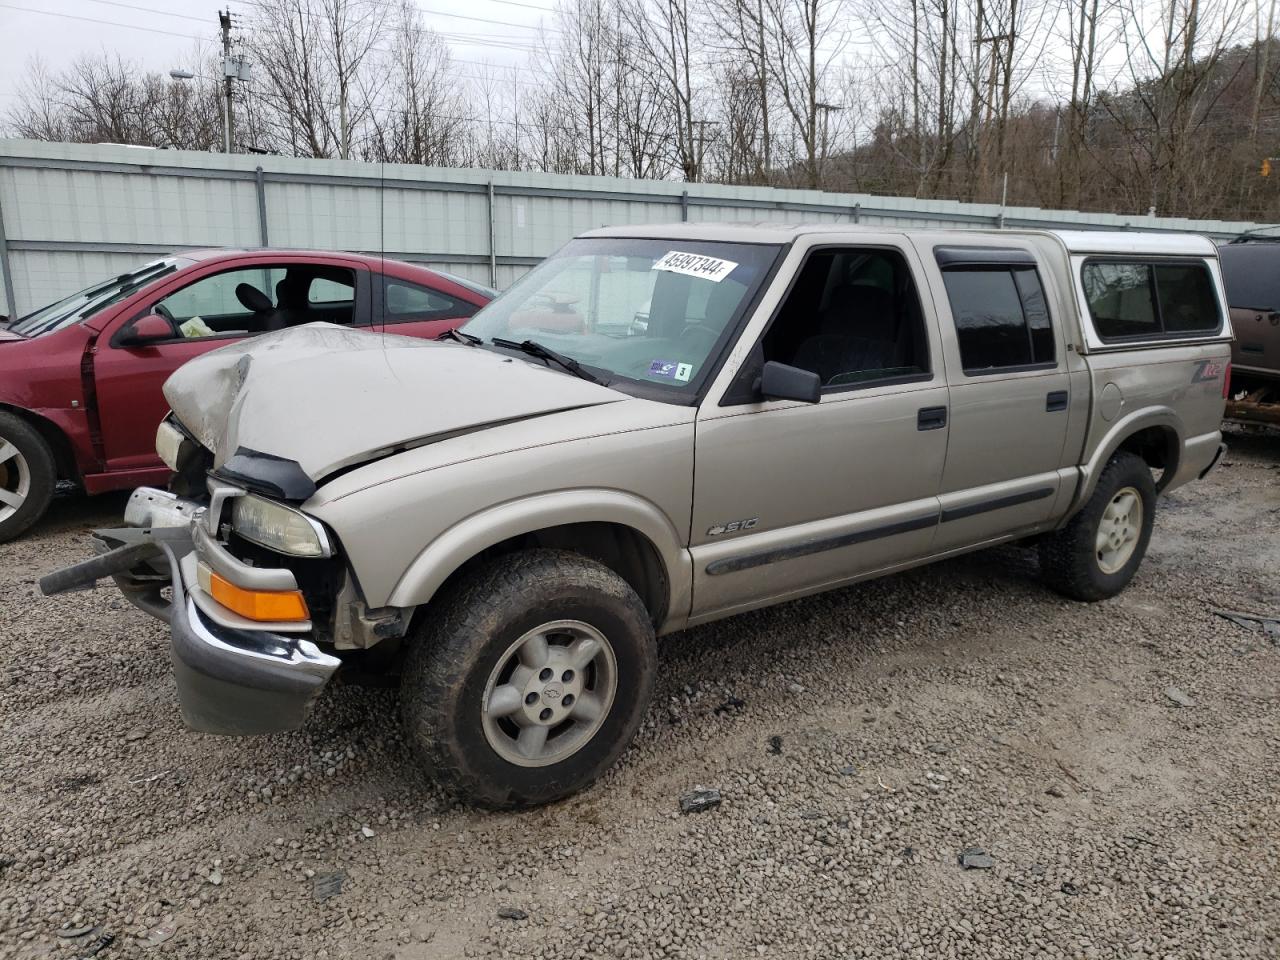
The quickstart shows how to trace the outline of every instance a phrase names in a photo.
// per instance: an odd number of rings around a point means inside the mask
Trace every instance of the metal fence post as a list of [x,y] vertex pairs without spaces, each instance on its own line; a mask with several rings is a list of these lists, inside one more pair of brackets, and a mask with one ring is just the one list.
[[495,204],[494,182],[490,180],[487,185],[488,213],[488,235],[490,278],[490,286],[496,288],[498,284],[497,276],[496,253]]
[[861,203],[855,203],[851,209],[851,219],[854,224],[860,224]]
[[12,320],[17,318],[16,297],[14,290],[10,265],[8,244],[4,226],[2,209],[0,209],[0,279],[4,284],[8,315]]
[[267,215],[264,172],[262,166],[257,166],[255,172],[255,179],[257,199],[260,241],[260,247],[269,247]]
[[681,210],[681,222],[688,222],[689,202],[689,194],[687,190],[683,190],[680,200]]

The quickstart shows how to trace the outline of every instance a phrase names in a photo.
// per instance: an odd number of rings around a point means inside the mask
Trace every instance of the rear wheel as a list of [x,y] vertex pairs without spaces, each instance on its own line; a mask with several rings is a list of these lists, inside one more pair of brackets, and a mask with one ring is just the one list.
[[1131,581],[1145,553],[1153,528],[1156,499],[1155,485],[1147,464],[1138,456],[1126,452],[1116,454],[1108,461],[1088,502],[1064,527],[1041,542],[1039,550],[1042,574],[1051,587],[1071,598],[1086,601],[1096,601],[1116,595]]
[[0,411],[0,543],[15,539],[44,515],[52,498],[56,482],[56,470],[53,455],[45,441],[31,425],[11,413]]
[[654,631],[645,607],[629,585],[605,566],[576,554],[549,550],[534,550],[501,557],[479,568],[433,606],[428,619],[415,631],[402,683],[402,700],[407,733],[428,770],[453,794],[489,807],[519,807],[546,803],[584,788],[615,763],[635,735],[652,692],[656,662]]

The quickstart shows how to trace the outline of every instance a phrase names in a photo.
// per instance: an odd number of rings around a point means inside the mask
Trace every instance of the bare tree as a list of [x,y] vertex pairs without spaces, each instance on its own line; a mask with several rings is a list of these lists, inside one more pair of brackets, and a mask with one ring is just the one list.
[[446,45],[439,35],[425,27],[421,9],[409,0],[403,0],[398,10],[393,30],[381,107],[371,112],[370,121],[374,131],[369,151],[376,159],[391,162],[425,164],[445,166],[454,163],[460,154],[459,145],[468,125],[467,106]]
[[56,80],[43,61],[33,57],[28,63],[25,76],[17,90],[18,103],[8,111],[7,123],[17,136],[30,139],[53,141],[67,141],[73,139],[67,123],[65,108],[60,98],[60,89]]
[[772,55],[768,62],[773,84],[791,121],[797,144],[797,160],[803,165],[805,185],[815,189],[822,187],[821,161],[824,157],[830,110],[840,107],[825,100],[828,83],[847,42],[844,14],[844,0],[764,0],[767,20],[767,29]]
[[248,41],[262,78],[252,93],[266,101],[275,120],[274,145],[301,156],[351,158],[359,131],[371,117],[380,93],[384,72],[375,61],[379,44],[388,39],[389,6],[385,0],[254,0],[261,18]]
[[686,181],[700,180],[705,141],[705,128],[708,122],[696,100],[695,75],[698,69],[694,62],[697,52],[692,39],[689,0],[620,0],[623,21],[640,54],[644,64],[655,73],[657,80],[653,87],[661,96],[666,127],[673,134],[679,167]]

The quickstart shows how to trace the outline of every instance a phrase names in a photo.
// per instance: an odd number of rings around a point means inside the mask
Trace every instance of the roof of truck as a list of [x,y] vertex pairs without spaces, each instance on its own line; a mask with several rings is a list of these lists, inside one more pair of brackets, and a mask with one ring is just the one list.
[[928,234],[947,241],[970,240],[989,243],[998,237],[1011,238],[1031,233],[1055,237],[1072,253],[1111,254],[1154,254],[1211,256],[1216,254],[1216,247],[1212,240],[1201,235],[1133,231],[950,229],[888,225],[859,225],[847,223],[697,222],[606,227],[585,233],[586,237],[622,237],[771,244],[790,243],[803,236],[855,232]]

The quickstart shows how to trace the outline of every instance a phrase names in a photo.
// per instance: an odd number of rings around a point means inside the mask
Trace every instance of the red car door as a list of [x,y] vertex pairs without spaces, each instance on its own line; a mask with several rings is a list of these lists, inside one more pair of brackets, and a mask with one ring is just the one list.
[[[155,452],[155,433],[169,406],[161,391],[167,377],[185,362],[201,354],[253,335],[317,320],[369,326],[369,274],[359,262],[343,259],[264,254],[260,256],[212,259],[150,292],[140,304],[111,322],[98,338],[93,366],[100,434],[108,472],[144,472],[162,468]],[[134,346],[125,342],[134,320],[155,312],[172,322],[173,337]]]
[[381,327],[384,332],[432,340],[450,329],[457,328],[489,300],[485,296],[423,270],[422,275],[411,278],[384,274],[375,281],[375,302],[381,309]]

